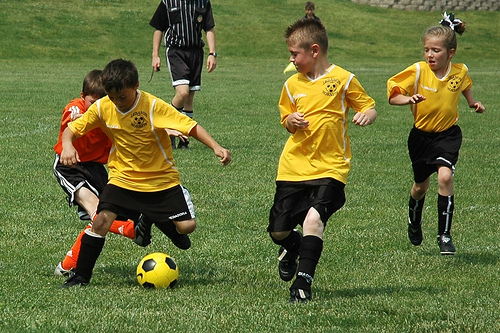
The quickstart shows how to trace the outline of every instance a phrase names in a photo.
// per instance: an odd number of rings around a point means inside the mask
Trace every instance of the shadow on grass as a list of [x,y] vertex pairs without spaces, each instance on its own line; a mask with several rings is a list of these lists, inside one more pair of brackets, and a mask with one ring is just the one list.
[[425,293],[431,295],[435,295],[443,292],[443,289],[438,288],[430,286],[428,287],[416,287],[394,286],[386,286],[382,287],[366,287],[352,288],[336,290],[329,290],[318,288],[318,294],[323,295],[320,297],[329,299],[340,298],[353,298],[361,296],[372,296],[385,295],[402,294]]
[[457,261],[468,264],[479,265],[497,265],[500,260],[500,253],[479,252],[471,253],[472,252],[465,253],[459,253],[455,255]]

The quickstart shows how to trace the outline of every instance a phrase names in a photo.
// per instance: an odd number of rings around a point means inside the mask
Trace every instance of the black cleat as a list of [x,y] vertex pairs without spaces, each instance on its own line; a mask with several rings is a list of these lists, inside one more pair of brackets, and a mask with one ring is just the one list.
[[179,142],[177,148],[180,149],[189,149],[189,140],[183,140],[185,141],[179,140]]
[[422,224],[416,225],[412,224],[410,220],[409,219],[408,228],[408,236],[410,240],[413,245],[417,246],[421,244],[423,239],[422,228]]
[[311,293],[308,291],[301,289],[295,288],[290,290],[290,303],[306,303],[311,300]]
[[135,231],[135,236],[133,240],[136,244],[140,246],[145,247],[151,243],[151,224],[148,223],[144,221],[144,216],[141,214],[138,219],[134,227]]
[[456,251],[456,250],[452,241],[452,236],[447,234],[437,235],[437,241],[440,249],[440,253],[443,255],[454,255]]
[[78,286],[87,286],[90,282],[89,280],[76,273],[72,271],[69,277],[65,282],[64,284],[59,287],[62,288],[68,288]]

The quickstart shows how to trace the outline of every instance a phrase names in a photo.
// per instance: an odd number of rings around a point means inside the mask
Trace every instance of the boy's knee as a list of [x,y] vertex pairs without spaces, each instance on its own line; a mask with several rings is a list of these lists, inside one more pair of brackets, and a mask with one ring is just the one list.
[[280,241],[286,238],[290,233],[290,231],[275,231],[269,233],[271,238],[272,239],[274,243],[279,244],[275,242],[277,241]]
[[192,220],[187,220],[174,223],[176,224],[177,231],[181,234],[189,234],[193,232],[196,228],[196,220],[194,219],[190,219]]

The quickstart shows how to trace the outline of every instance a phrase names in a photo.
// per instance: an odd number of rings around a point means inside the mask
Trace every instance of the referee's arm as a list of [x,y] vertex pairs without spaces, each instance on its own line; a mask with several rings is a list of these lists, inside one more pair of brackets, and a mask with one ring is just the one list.
[[[216,44],[214,28],[212,28],[208,30],[207,29],[206,34],[207,42],[209,50],[209,53],[214,54],[216,54]],[[209,73],[215,69],[217,64],[217,60],[215,56],[209,54],[208,58],[207,59],[207,68]]]
[[155,30],[153,38],[153,42],[152,61],[152,66],[154,71],[160,71],[161,61],[159,54],[159,53],[163,32],[159,30]]

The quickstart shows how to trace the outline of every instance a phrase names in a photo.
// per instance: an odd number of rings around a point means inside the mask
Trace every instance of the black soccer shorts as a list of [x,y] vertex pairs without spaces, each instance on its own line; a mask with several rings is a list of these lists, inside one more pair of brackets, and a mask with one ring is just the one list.
[[345,185],[342,182],[329,178],[315,180],[298,182],[282,181],[276,181],[276,191],[274,199],[274,203],[270,211],[268,232],[283,231],[293,230],[298,225],[302,225],[307,214],[310,208],[315,208],[321,216],[321,220],[325,225],[332,214],[342,207],[346,201],[344,189]]

